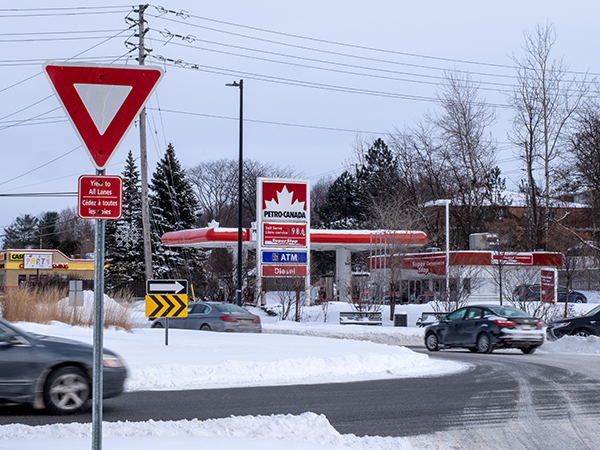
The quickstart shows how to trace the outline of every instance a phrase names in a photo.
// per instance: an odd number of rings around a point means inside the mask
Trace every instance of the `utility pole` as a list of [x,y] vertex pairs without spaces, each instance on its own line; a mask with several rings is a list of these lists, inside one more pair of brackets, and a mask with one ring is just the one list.
[[[148,167],[146,137],[146,112],[144,107],[141,111],[139,116],[140,132],[140,158],[142,206],[142,223],[145,271],[146,279],[152,279],[152,250],[151,245],[150,222],[148,194]],[[148,30],[144,28],[145,23],[144,16],[144,11],[148,8],[148,4],[144,5],[139,5],[138,14],[138,36],[139,40],[138,47],[138,59],[139,65],[144,65],[146,56],[144,44],[144,38],[145,34]]]

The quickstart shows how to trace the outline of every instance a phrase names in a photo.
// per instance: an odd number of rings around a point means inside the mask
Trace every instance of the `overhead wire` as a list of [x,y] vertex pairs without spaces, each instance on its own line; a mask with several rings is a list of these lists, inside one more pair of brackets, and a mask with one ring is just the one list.
[[[150,57],[170,66],[196,70],[204,72],[223,75],[243,77],[259,81],[324,90],[335,92],[341,92],[365,95],[370,96],[423,101],[436,103],[440,100],[434,97],[421,96],[406,94],[381,91],[370,89],[363,89],[337,85],[290,79],[288,78],[265,75],[231,69],[226,69],[178,60],[167,58],[161,55],[152,55],[151,53]],[[508,105],[479,102],[474,104],[492,106],[499,108],[509,108]]]
[[[160,15],[150,16],[164,20],[193,27],[242,38],[266,43],[327,54],[365,60],[375,62],[390,64],[401,65],[432,70],[444,71],[449,69],[432,66],[420,65],[390,60],[386,60],[359,55],[333,51],[320,48],[310,47],[294,44],[287,42],[271,40],[248,35],[200,25],[180,20],[173,19]],[[429,56],[363,46],[324,40],[302,36],[250,27],[259,31],[322,43],[331,44],[357,49],[379,52],[401,56],[415,57],[454,63],[479,65],[514,70],[516,66],[508,65],[476,62],[456,59]],[[511,78],[515,78],[515,75],[509,75],[468,72],[456,69],[455,72],[470,73],[483,76],[493,76]],[[234,24],[230,25],[243,27],[245,26]],[[189,17],[202,17],[192,15]]]
[[[298,67],[366,77],[376,78],[385,80],[409,82],[423,84],[439,86],[439,83],[448,79],[442,75],[431,75],[392,70],[372,66],[370,67],[325,60],[262,50],[205,40],[203,39],[193,38],[192,42],[198,41],[233,48],[275,56],[311,62],[337,66],[353,69],[357,69],[375,72],[370,74],[317,66],[277,60],[247,55],[202,47],[188,43],[169,40],[163,40],[157,39],[157,42],[168,43],[173,45],[226,55]],[[498,91],[500,87],[509,88],[513,88],[513,84],[484,81],[478,81],[477,84],[483,85],[482,90]],[[380,73],[392,74],[437,80],[435,81],[412,80],[404,78],[400,78],[383,75]],[[498,87],[484,87],[489,85]]]
[[[298,124],[274,121],[269,121],[265,120],[244,118],[244,122],[265,124],[272,125],[291,127],[312,129],[328,131],[334,131],[367,134],[386,134],[381,132],[369,131],[321,126],[316,125]],[[170,113],[203,117],[228,120],[239,121],[238,117],[223,116],[219,115],[181,111],[168,109],[146,108],[150,110]]]
[[[169,11],[181,17],[190,17],[219,24],[256,31],[281,36],[291,37],[297,39],[333,45],[350,48],[403,56],[460,64],[464,64],[514,70],[518,67],[516,65],[504,64],[454,58],[436,56],[372,47],[362,45],[317,38],[262,28],[240,24],[192,14],[186,11],[184,15]],[[594,73],[568,70],[564,73],[579,75],[591,75],[600,76],[600,73]],[[507,77],[505,75],[469,72],[468,73],[489,76]],[[158,11],[167,12],[164,8],[154,6]],[[240,34],[235,34],[242,37],[255,38]],[[441,70],[438,68],[427,66],[426,68]],[[183,24],[190,24],[184,21],[177,21]],[[277,41],[268,41],[275,44],[280,43]],[[164,16],[155,16],[158,18],[164,18]],[[512,79],[516,75],[510,75]],[[462,72],[458,69],[457,72]]]

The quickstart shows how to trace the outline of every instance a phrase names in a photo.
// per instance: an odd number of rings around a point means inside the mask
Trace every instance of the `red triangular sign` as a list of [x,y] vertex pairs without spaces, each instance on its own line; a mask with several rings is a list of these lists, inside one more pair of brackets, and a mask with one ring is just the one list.
[[133,66],[73,64],[45,63],[44,69],[60,101],[97,169],[103,169],[106,165],[163,75],[163,70],[159,67]]

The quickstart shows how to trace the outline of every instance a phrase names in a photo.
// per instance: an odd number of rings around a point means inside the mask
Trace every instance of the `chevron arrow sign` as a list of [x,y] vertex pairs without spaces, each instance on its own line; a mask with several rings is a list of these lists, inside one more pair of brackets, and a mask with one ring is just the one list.
[[145,307],[146,316],[150,318],[163,317],[187,317],[188,295],[146,295],[145,300]]

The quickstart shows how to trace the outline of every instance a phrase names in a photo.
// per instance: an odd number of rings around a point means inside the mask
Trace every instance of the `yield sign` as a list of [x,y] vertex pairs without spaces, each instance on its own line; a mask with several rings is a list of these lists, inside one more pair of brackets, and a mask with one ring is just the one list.
[[153,91],[164,72],[160,67],[132,66],[122,66],[114,65],[104,66],[85,64],[61,64],[49,62],[44,65],[44,69],[61,103],[97,169],[103,169]]

